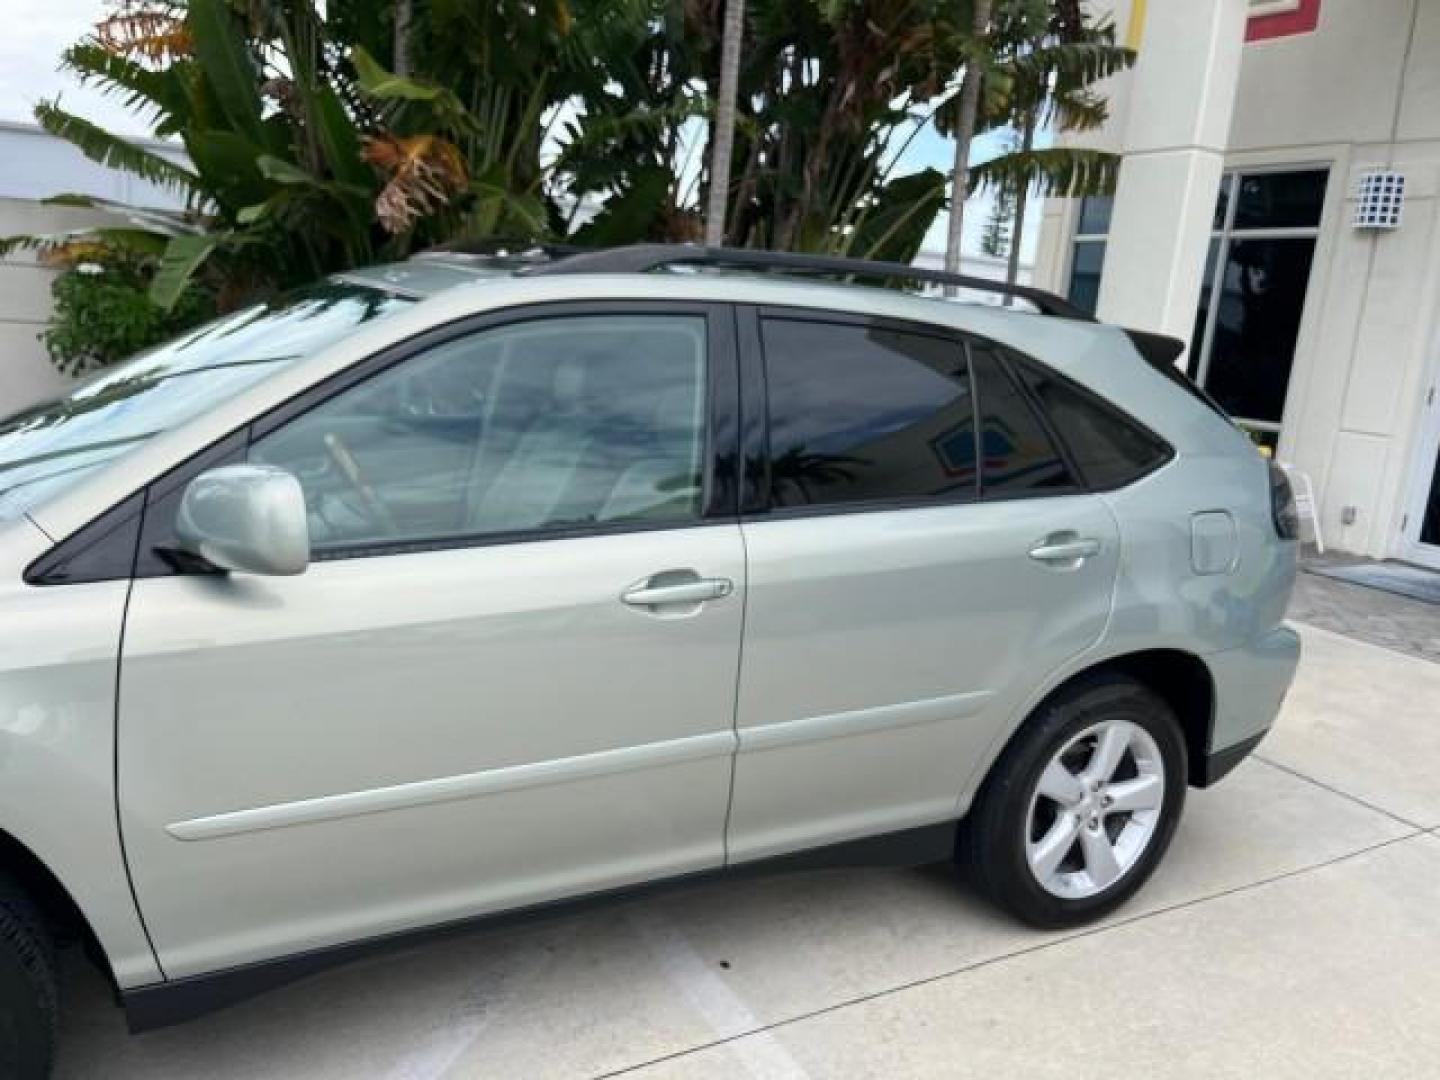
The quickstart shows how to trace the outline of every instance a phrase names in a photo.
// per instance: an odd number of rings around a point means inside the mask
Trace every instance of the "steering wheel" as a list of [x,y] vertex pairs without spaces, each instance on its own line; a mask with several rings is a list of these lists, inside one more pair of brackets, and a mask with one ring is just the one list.
[[337,434],[331,432],[324,435],[323,442],[327,452],[347,482],[359,497],[372,521],[389,535],[396,536],[400,531],[399,526],[390,510],[380,499],[374,490],[365,480],[358,464],[348,448]]

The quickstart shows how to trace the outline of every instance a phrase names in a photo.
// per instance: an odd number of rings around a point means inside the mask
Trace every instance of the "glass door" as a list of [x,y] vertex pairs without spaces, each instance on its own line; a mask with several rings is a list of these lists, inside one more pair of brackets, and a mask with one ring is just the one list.
[[1410,505],[1402,528],[1406,559],[1440,570],[1440,373],[1426,391],[1426,408],[1417,443],[1416,474],[1412,488]]

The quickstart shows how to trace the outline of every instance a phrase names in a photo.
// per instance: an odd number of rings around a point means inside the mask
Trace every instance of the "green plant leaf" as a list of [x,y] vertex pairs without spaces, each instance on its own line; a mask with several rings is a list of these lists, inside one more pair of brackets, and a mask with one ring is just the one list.
[[34,108],[35,119],[45,131],[74,145],[89,159],[111,168],[130,173],[155,184],[180,190],[192,195],[198,188],[199,178],[189,170],[158,154],[120,138],[91,122],[62,110],[54,102],[40,101]]
[[256,160],[256,164],[262,176],[269,180],[282,184],[312,186],[321,183],[307,171],[291,163],[270,155],[261,155]]
[[195,273],[218,245],[218,237],[210,235],[174,237],[170,240],[161,258],[160,264],[151,283],[149,293],[151,301],[167,312],[172,310],[192,279]]
[[1002,187],[1015,192],[1026,185],[1045,197],[1070,197],[1113,194],[1118,176],[1121,160],[1119,155],[1096,150],[1061,147],[1051,147],[1024,152],[1016,150],[970,168],[971,191]]
[[388,100],[398,99],[429,102],[437,99],[447,92],[442,87],[426,84],[392,73],[381,66],[363,46],[357,45],[352,49],[351,60],[355,67],[360,86],[365,93],[377,99]]
[[196,58],[223,114],[236,131],[258,144],[265,142],[261,122],[261,103],[257,70],[244,36],[239,18],[225,0],[189,0],[186,18],[193,38]]
[[632,243],[648,238],[650,230],[658,218],[669,195],[671,176],[668,170],[660,167],[651,167],[638,171],[626,188],[610,196],[598,214],[575,233],[574,239],[577,244],[601,247]]

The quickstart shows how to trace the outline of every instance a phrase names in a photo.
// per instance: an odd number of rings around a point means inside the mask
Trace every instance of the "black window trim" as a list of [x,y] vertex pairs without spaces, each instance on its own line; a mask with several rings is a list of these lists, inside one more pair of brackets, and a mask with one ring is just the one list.
[[[23,578],[34,586],[125,579],[117,576],[71,578],[63,570],[72,557],[116,535],[112,512],[143,495],[144,513],[201,470],[243,459],[251,443],[343,392],[420,353],[472,334],[543,319],[604,315],[700,316],[706,320],[707,402],[704,439],[701,512],[695,519],[671,522],[616,522],[487,533],[473,533],[338,545],[312,552],[312,562],[623,534],[694,529],[739,520],[737,466],[739,445],[740,379],[734,307],[722,301],[656,300],[586,300],[541,302],[468,315],[428,329],[359,360],[253,418],[147,482],[30,563]],[[143,520],[128,561],[132,579],[216,571],[175,560],[144,546],[146,537],[154,537],[154,524]]]

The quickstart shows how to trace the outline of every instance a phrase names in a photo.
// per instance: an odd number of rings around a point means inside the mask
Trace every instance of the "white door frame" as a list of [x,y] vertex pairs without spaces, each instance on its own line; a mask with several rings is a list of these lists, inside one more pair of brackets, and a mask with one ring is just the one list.
[[1440,543],[1421,543],[1420,536],[1430,491],[1440,467],[1440,362],[1432,355],[1427,381],[1422,385],[1422,413],[1416,426],[1404,510],[1405,516],[1400,537],[1400,554],[1405,560],[1440,570]]

